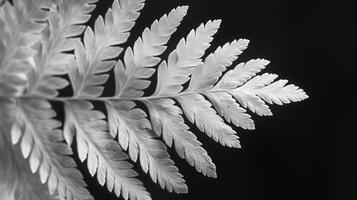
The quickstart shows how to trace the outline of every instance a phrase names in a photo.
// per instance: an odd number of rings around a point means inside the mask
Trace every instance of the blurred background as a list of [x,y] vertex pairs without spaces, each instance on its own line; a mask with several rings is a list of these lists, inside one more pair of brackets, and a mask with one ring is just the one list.
[[[357,24],[353,15],[355,11],[353,5],[345,1],[271,0],[224,0],[218,1],[196,0],[147,0],[141,15],[131,33],[127,45],[132,45],[146,27],[150,26],[152,22],[179,5],[190,5],[189,11],[185,19],[168,44],[167,52],[160,58],[165,59],[182,37],[186,37],[190,30],[211,19],[222,19],[221,27],[207,52],[211,52],[219,46],[236,39],[245,38],[250,40],[249,48],[241,55],[235,64],[257,58],[264,58],[272,61],[265,71],[278,74],[280,78],[286,79],[304,89],[310,98],[302,102],[279,106],[270,106],[274,114],[271,118],[252,115],[257,127],[253,132],[236,129],[241,139],[242,149],[230,149],[219,145],[191,125],[191,130],[196,134],[217,166],[218,179],[209,179],[198,173],[183,160],[176,156],[172,148],[170,151],[173,159],[185,178],[189,187],[189,193],[182,195],[168,193],[152,182],[147,174],[140,173],[140,177],[151,194],[154,200],[216,200],[220,199],[261,200],[279,199],[300,200],[357,200],[357,183],[356,146],[354,122],[356,118],[355,98],[356,74],[352,73],[355,67],[353,47],[354,35],[352,28]],[[99,186],[95,178],[91,178],[86,169],[86,164],[81,164],[80,168],[84,174],[90,190],[98,200],[106,200],[117,199],[114,194],[108,193],[106,189]],[[113,0],[101,0],[88,25],[92,25],[97,16],[105,13]],[[151,93],[152,87],[146,93]]]

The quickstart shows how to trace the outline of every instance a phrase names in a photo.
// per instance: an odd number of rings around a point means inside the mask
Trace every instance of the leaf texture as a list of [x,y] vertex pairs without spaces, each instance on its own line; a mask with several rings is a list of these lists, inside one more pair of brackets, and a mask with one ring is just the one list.
[[87,22],[90,16],[89,13],[96,7],[92,4],[98,1],[96,0],[63,0],[56,6],[49,9],[48,25],[42,35],[41,43],[36,47],[38,52],[34,60],[34,67],[29,74],[30,81],[29,85],[28,94],[32,95],[48,97],[53,97],[58,95],[57,90],[63,88],[69,84],[67,80],[54,76],[55,75],[62,75],[68,73],[68,68],[73,62],[74,58],[72,54],[65,53],[66,51],[70,51],[74,49],[76,44],[79,42],[79,38],[72,38],[82,33],[84,29],[83,23]]
[[124,150],[128,150],[130,158],[135,162],[139,159],[142,168],[145,173],[149,173],[153,181],[169,191],[177,193],[187,193],[188,190],[182,175],[178,172],[178,168],[174,164],[167,152],[167,148],[160,140],[156,139],[156,136],[151,129],[150,123],[146,118],[146,114],[140,108],[135,108],[135,103],[131,101],[108,101],[106,105],[108,113],[108,119],[112,136],[118,135],[119,142]]
[[82,97],[99,97],[103,91],[103,87],[99,86],[105,83],[108,78],[108,74],[102,74],[103,72],[107,72],[113,67],[115,62],[111,60],[116,57],[121,53],[122,49],[121,47],[113,47],[125,42],[129,36],[129,32],[134,25],[135,20],[139,15],[139,11],[144,7],[143,0],[115,0],[111,9],[108,10],[104,20],[102,16],[99,16],[95,22],[94,31],[89,27],[87,27],[84,33],[84,43],[77,43],[75,50],[76,62],[72,68],[69,75],[72,83],[75,96]]
[[227,122],[231,122],[238,127],[240,127],[244,129],[248,129],[250,130],[255,129],[254,121],[252,120],[250,115],[245,112],[247,111],[243,108],[237,103],[235,101],[230,94],[223,92],[217,92],[215,93],[207,93],[206,95],[212,103],[215,109]]
[[36,54],[36,50],[32,47],[41,40],[40,33],[45,27],[44,23],[40,23],[37,21],[44,21],[48,14],[41,9],[51,7],[50,1],[38,0],[30,0],[26,1],[18,0],[14,0],[12,6],[8,1],[4,2],[4,5],[0,7],[0,95],[3,96],[9,95],[14,96],[21,96],[24,92],[28,81],[25,73],[32,68],[30,60],[31,60],[32,56]]
[[173,99],[159,99],[157,100],[147,101],[146,104],[149,108],[151,120],[152,120],[153,128],[158,135],[163,137],[163,139],[168,146],[170,147],[174,144],[177,154],[182,158],[186,159],[190,165],[195,167],[197,171],[209,177],[217,177],[216,168],[212,160],[208,155],[206,151],[202,148],[201,144],[193,133],[188,130],[189,128],[184,122],[184,120],[181,115],[182,113],[181,109],[175,105]]
[[[120,198],[128,200],[150,200],[151,196],[137,176],[130,161],[138,162],[145,173],[162,188],[174,193],[188,193],[188,188],[183,176],[168,153],[167,146],[174,148],[177,154],[199,172],[208,177],[217,177],[216,166],[186,122],[186,119],[197,126],[199,130],[224,146],[239,148],[238,128],[250,130],[256,129],[250,113],[262,116],[272,116],[269,104],[280,105],[303,100],[309,97],[303,90],[283,79],[277,80],[278,75],[260,72],[270,63],[264,59],[255,59],[235,65],[235,61],[248,46],[249,40],[243,38],[220,46],[212,53],[206,52],[221,24],[221,20],[210,21],[189,32],[186,38],[182,38],[164,61],[161,60],[167,44],[187,13],[188,6],[179,6],[152,23],[133,44],[125,44],[146,0],[115,0],[105,14],[96,18],[92,27],[86,24],[99,0],[14,0],[5,2],[0,7],[0,190],[0,197],[21,200],[94,200],[88,190],[81,174],[76,168],[76,164],[72,158],[71,146],[77,149],[76,153],[82,162],[86,161],[89,173],[97,179],[98,183]],[[103,92],[107,83],[114,83],[111,97]],[[72,89],[73,95],[63,95],[59,90],[65,88]],[[51,104],[64,106],[64,116],[61,108]]]
[[75,168],[77,164],[68,156],[72,154],[72,152],[65,144],[61,142],[63,139],[61,132],[58,128],[61,123],[51,118],[55,117],[55,112],[51,109],[51,105],[47,101],[25,100],[18,101],[15,110],[15,121],[11,128],[11,140],[13,144],[19,143],[23,157],[29,159],[31,170],[33,173],[39,171],[40,178],[42,183],[47,182],[48,188],[51,195],[55,194],[57,192],[61,199],[76,200],[87,200],[94,199],[85,188],[86,185],[82,179],[81,173]]
[[10,141],[9,126],[2,121],[0,121],[0,174],[1,178],[0,183],[0,199],[9,200],[52,200],[59,199],[58,195],[51,196],[46,186],[41,183],[37,173],[33,174],[30,169],[28,162],[24,160],[19,150],[18,146],[12,146]]
[[119,61],[115,69],[116,81],[116,96],[126,98],[139,97],[143,95],[143,89],[145,89],[149,86],[150,82],[144,79],[151,77],[156,70],[149,68],[155,66],[160,62],[160,58],[156,57],[164,52],[166,48],[165,44],[167,43],[171,35],[175,32],[177,27],[185,16],[188,8],[186,5],[172,10],[169,14],[161,17],[159,21],[155,20],[150,29],[146,28],[142,34],[142,37],[137,39],[133,48],[127,48],[124,59],[125,66]]
[[257,59],[255,60],[251,60],[246,63],[242,63],[238,65],[232,70],[228,71],[222,78],[216,87],[228,89],[236,88],[244,83],[248,80],[250,79],[263,69],[265,68],[265,66],[269,64],[269,61],[268,61],[264,59]]
[[211,103],[206,100],[202,95],[198,94],[194,94],[190,95],[187,95],[176,98],[181,105],[183,109],[184,113],[190,122],[195,123],[200,130],[205,133],[214,140],[221,143],[223,145],[230,147],[240,148],[240,144],[238,138],[239,138],[236,133],[231,127],[224,123],[223,119],[221,118],[211,106]]
[[106,184],[109,191],[114,191],[117,196],[121,196],[125,199],[129,199],[146,200],[151,199],[148,193],[143,186],[142,182],[135,178],[137,174],[132,168],[131,164],[125,161],[128,157],[121,149],[118,143],[112,140],[108,132],[107,122],[104,121],[105,115],[99,111],[93,110],[93,106],[90,102],[84,101],[78,102],[69,102],[66,106],[66,114],[65,136],[70,145],[75,130],[75,132],[79,157],[82,162],[87,159],[87,164],[89,171],[92,176],[97,175],[98,182],[102,185]]
[[308,97],[304,91],[296,86],[292,84],[286,85],[288,81],[286,80],[280,80],[273,82],[277,77],[278,75],[265,73],[259,76],[256,76],[250,80],[245,84],[243,86],[233,90],[233,94],[239,98],[239,94],[246,92],[254,94],[270,104],[274,103],[279,105],[286,104],[292,102],[302,101]]
[[46,26],[42,23],[38,23],[38,21],[44,21],[48,14],[41,9],[45,8],[49,8],[53,5],[50,1],[42,0],[30,0],[26,1],[20,0],[14,0],[13,5],[6,1],[0,8],[0,40],[6,48],[3,51],[2,59],[0,61],[0,74],[8,70],[12,63],[15,62],[26,60],[35,54],[36,52],[32,47],[35,43],[39,42],[40,38],[40,33]]
[[196,31],[192,30],[189,34],[186,39],[181,39],[178,44],[175,50],[169,54],[167,64],[165,61],[161,63],[158,69],[158,81],[156,90],[153,95],[158,96],[162,95],[175,94],[179,93],[183,88],[181,85],[189,80],[189,76],[193,71],[195,67],[202,63],[201,58],[204,54],[206,49],[210,46],[210,42],[213,40],[213,36],[217,31],[220,25],[221,21],[219,20],[215,20],[213,21],[208,21],[205,25],[201,24]]
[[216,83],[226,69],[228,67],[229,67],[247,47],[250,41],[245,39],[239,39],[241,40],[236,40],[231,43],[227,43],[222,47],[218,47],[215,52],[209,55],[205,60],[203,64],[198,66],[194,71],[191,79],[190,84],[186,91],[203,91],[212,88]]

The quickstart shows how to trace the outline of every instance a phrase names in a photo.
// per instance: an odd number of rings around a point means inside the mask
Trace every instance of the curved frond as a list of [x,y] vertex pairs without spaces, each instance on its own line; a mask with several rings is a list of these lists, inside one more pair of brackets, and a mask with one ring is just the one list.
[[137,39],[132,49],[130,47],[126,50],[124,59],[125,69],[123,64],[119,61],[115,69],[116,81],[116,89],[115,96],[124,98],[129,97],[139,97],[143,95],[143,89],[145,89],[149,86],[150,82],[144,79],[151,77],[155,71],[154,69],[150,68],[156,65],[160,62],[160,58],[156,57],[164,52],[166,48],[166,44],[171,36],[176,30],[177,27],[181,22],[186,13],[188,8],[187,6],[175,8],[167,15],[162,16],[158,22],[157,20],[151,25],[150,29],[146,28],[142,34],[142,37]]
[[106,183],[109,191],[114,191],[117,196],[121,196],[125,199],[129,199],[146,200],[151,199],[148,193],[140,180],[136,179],[137,173],[132,169],[132,165],[125,160],[129,157],[122,150],[119,145],[111,137],[108,132],[107,122],[104,121],[105,115],[99,111],[93,110],[93,106],[90,102],[84,101],[78,102],[68,102],[66,105],[66,114],[65,135],[67,142],[71,143],[73,135],[75,134],[78,152],[80,160],[83,162],[87,159],[87,165],[90,173],[93,177],[96,172],[98,181],[102,186]]
[[43,0],[27,0],[29,1],[14,0],[12,6],[7,0],[0,8],[0,96],[20,96],[24,93],[28,80],[25,74],[32,68],[31,59],[36,53],[36,49],[34,49],[34,45],[39,42],[41,38],[40,32],[45,28],[45,24],[43,22],[47,17],[47,13],[41,9],[48,8],[53,4],[51,2]]
[[[278,75],[260,72],[270,63],[264,59],[257,59],[231,66],[247,47],[249,42],[246,38],[221,45],[212,53],[204,56],[221,24],[220,20],[210,21],[189,32],[186,38],[182,38],[166,60],[160,61],[169,40],[186,15],[188,6],[179,6],[152,23],[133,44],[124,46],[146,0],[113,0],[112,7],[94,21],[94,26],[85,26],[99,0],[11,0],[0,4],[0,192],[5,191],[6,198],[25,200],[94,200],[88,190],[81,174],[72,158],[71,146],[74,139],[80,161],[86,161],[90,175],[97,176],[98,183],[125,200],[150,200],[151,198],[130,161],[139,162],[143,171],[162,188],[174,193],[187,193],[188,189],[185,181],[168,152],[167,146],[175,149],[178,155],[205,176],[216,177],[216,166],[187,124],[186,119],[197,126],[199,130],[224,146],[240,148],[239,136],[231,125],[249,130],[256,128],[249,112],[262,116],[272,115],[269,104],[281,105],[309,98],[302,89],[284,80],[276,80]],[[115,93],[111,96],[103,96],[104,86],[115,82],[114,90],[104,90]],[[61,107],[52,107],[51,103],[64,105],[64,119]],[[145,95],[146,89],[154,89],[153,94]],[[106,109],[96,110],[95,105],[104,105]],[[73,96],[66,94],[73,88]]]
[[206,49],[210,46],[210,42],[213,40],[213,36],[217,31],[220,25],[221,21],[219,20],[215,20],[213,21],[208,21],[205,25],[201,24],[196,30],[197,31],[192,30],[188,35],[186,39],[181,39],[179,43],[174,51],[170,53],[167,63],[165,61],[161,63],[158,69],[158,81],[156,90],[154,94],[156,96],[170,94],[176,94],[182,90],[182,86],[181,85],[189,80],[189,76],[198,65],[202,63],[201,58],[204,54]]
[[63,0],[56,6],[50,8],[48,12],[48,25],[42,34],[42,38],[41,42],[37,47],[37,53],[34,59],[34,66],[28,75],[30,80],[27,94],[46,97],[53,97],[58,95],[57,90],[63,88],[69,84],[67,80],[53,76],[55,75],[60,75],[68,73],[68,68],[73,62],[74,58],[72,54],[64,53],[64,52],[73,50],[79,41],[78,35],[82,33],[85,27],[83,24],[88,20],[90,16],[89,14],[96,6],[92,4],[98,1],[96,0]]
[[215,93],[207,93],[206,95],[212,103],[215,109],[227,122],[231,122],[238,127],[251,130],[255,128],[254,121],[252,120],[250,115],[246,113],[246,110],[239,105],[239,104],[235,102],[231,95],[225,92],[219,92]]
[[270,62],[264,59],[257,59],[255,60],[251,60],[246,63],[242,63],[238,65],[232,70],[228,71],[217,84],[216,87],[217,88],[229,89],[236,88],[240,86],[253,77],[259,72],[266,67],[269,63]]
[[133,26],[135,21],[139,15],[139,11],[144,7],[144,0],[115,0],[111,9],[108,10],[104,20],[102,16],[99,16],[95,22],[94,31],[89,27],[87,27],[84,33],[84,44],[80,43],[77,43],[75,50],[76,61],[70,70],[69,76],[73,87],[74,96],[81,97],[97,97],[101,95],[103,90],[102,84],[106,82],[109,76],[101,73],[109,71],[113,67],[115,62],[110,60],[116,57],[121,53],[122,49],[121,47],[113,47],[125,42],[129,36],[129,32]]
[[153,124],[153,128],[158,135],[163,137],[163,139],[170,148],[173,144],[178,155],[182,158],[187,160],[190,165],[195,167],[197,171],[209,177],[217,177],[216,168],[214,164],[204,148],[202,148],[201,144],[193,133],[188,130],[190,128],[184,123],[184,119],[181,117],[182,112],[180,108],[174,105],[174,101],[171,99],[160,99],[156,100],[145,101],[145,103],[149,109],[150,114],[150,118]]
[[228,67],[229,67],[247,47],[249,43],[249,40],[243,39],[239,39],[238,41],[236,40],[231,43],[227,43],[222,47],[218,47],[215,52],[209,55],[205,60],[203,64],[198,66],[194,71],[191,78],[189,86],[186,91],[203,91],[212,88],[216,83],[226,69]]
[[43,22],[47,17],[47,13],[42,9],[47,7],[47,9],[53,5],[50,1],[44,0],[13,0],[13,6],[7,0],[0,8],[0,40],[6,48],[3,53],[2,58],[0,61],[0,74],[8,70],[13,62],[24,61],[36,54],[36,50],[32,48],[34,44],[40,41],[40,32],[45,28],[45,24],[39,22]]
[[304,91],[296,86],[292,84],[286,85],[288,81],[286,80],[280,80],[273,82],[277,77],[277,75],[265,73],[260,76],[256,76],[241,87],[234,90],[233,92],[238,96],[241,91],[247,91],[254,94],[258,96],[268,103],[272,104],[274,103],[279,105],[286,104],[292,102],[302,101],[308,97]]
[[238,138],[239,138],[236,133],[231,127],[224,123],[223,119],[221,118],[211,106],[211,103],[206,100],[202,95],[198,94],[194,94],[190,95],[181,96],[176,98],[181,105],[183,109],[185,115],[191,123],[195,123],[199,130],[206,133],[210,137],[216,141],[221,143],[223,145],[230,147],[240,148],[240,144]]
[[113,137],[118,136],[119,142],[124,150],[128,150],[130,158],[135,162],[139,159],[142,168],[145,173],[149,173],[153,181],[161,186],[171,192],[173,191],[177,193],[187,193],[187,186],[183,177],[178,171],[178,169],[170,158],[166,147],[160,140],[156,139],[156,136],[151,129],[150,123],[146,118],[146,114],[141,109],[135,108],[135,103],[131,101],[108,101],[106,104],[108,115],[108,121],[110,125],[110,131]]
[[54,200],[59,199],[58,195],[51,196],[46,186],[41,183],[37,173],[33,174],[30,169],[28,162],[22,157],[21,153],[18,148],[12,145],[10,139],[9,128],[4,122],[0,121],[0,186],[0,199],[9,200]]
[[76,165],[74,161],[70,156],[72,152],[70,148],[62,142],[63,138],[61,131],[57,128],[62,124],[54,119],[56,113],[51,109],[51,105],[47,101],[31,100],[18,100],[14,111],[15,113],[15,118],[11,128],[11,140],[13,144],[20,143],[21,151],[24,158],[29,158],[30,166],[32,173],[39,171],[40,178],[42,183],[47,182],[49,191],[51,195],[55,194],[57,192],[60,197],[70,200],[89,200],[93,199],[85,187],[86,185],[82,178],[81,174],[76,168],[75,170]]
[[239,103],[242,107],[247,108],[251,111],[259,115],[260,116],[271,116],[272,114],[271,110],[269,108],[262,99],[257,96],[253,93],[248,91],[240,90],[233,90],[235,91],[231,91],[231,93]]

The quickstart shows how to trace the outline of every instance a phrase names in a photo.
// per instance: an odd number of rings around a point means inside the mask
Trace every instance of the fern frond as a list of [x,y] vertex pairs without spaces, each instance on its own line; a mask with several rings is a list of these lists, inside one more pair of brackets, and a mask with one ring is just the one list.
[[259,72],[266,67],[269,63],[270,62],[264,59],[257,59],[255,60],[251,60],[246,63],[242,63],[238,65],[232,70],[228,71],[217,84],[215,87],[216,88],[229,89],[236,88],[240,86],[253,77]]
[[240,127],[244,129],[248,129],[250,130],[255,129],[254,121],[252,120],[250,115],[246,113],[246,110],[242,108],[239,104],[235,102],[231,95],[225,92],[217,92],[215,93],[207,93],[206,95],[212,103],[215,109],[227,122],[231,122],[238,127]]
[[251,111],[259,115],[260,116],[271,116],[272,114],[271,110],[269,108],[262,99],[257,96],[253,93],[248,91],[240,90],[235,90],[231,92],[231,93],[239,103],[242,107],[247,108]]
[[[61,0],[58,4],[59,15],[52,16],[53,25],[58,25],[57,27],[53,26],[51,30],[54,31],[60,31],[63,33],[58,34],[57,38],[67,39],[70,37],[78,36],[84,31],[85,27],[84,23],[88,21],[91,15],[90,13],[97,7],[93,4],[99,0]],[[58,46],[64,47],[65,45],[63,44]],[[67,45],[71,45],[70,44],[67,40]]]
[[292,102],[302,101],[308,97],[304,91],[296,86],[292,84],[286,85],[288,81],[286,80],[280,80],[273,82],[277,77],[278,75],[265,73],[259,76],[253,78],[241,87],[238,88],[232,91],[237,97],[242,92],[247,91],[256,95],[263,99],[265,101],[271,104],[275,103],[276,104],[281,105],[284,103],[286,104]]
[[17,146],[12,146],[11,144],[8,124],[5,124],[1,119],[0,124],[0,178],[0,199],[9,200],[54,200],[59,198],[57,195],[51,196],[46,186],[41,183],[37,173],[33,174],[30,169],[28,162],[24,160]]
[[19,0],[14,0],[12,6],[7,0],[0,8],[0,40],[6,48],[2,59],[0,63],[0,74],[8,70],[13,62],[21,61],[26,60],[35,54],[37,52],[32,47],[35,43],[39,42],[40,38],[40,33],[45,27],[45,23],[38,23],[42,21],[43,22],[47,17],[47,13],[41,9],[47,8],[47,9],[53,5],[50,1],[42,0],[29,0],[25,1]]
[[142,168],[145,173],[149,173],[153,181],[159,184],[164,190],[164,188],[171,192],[173,191],[177,193],[187,193],[188,190],[182,175],[178,172],[178,168],[174,164],[167,152],[167,148],[160,140],[156,139],[156,136],[151,129],[150,123],[146,118],[145,112],[135,107],[135,103],[132,101],[108,101],[106,104],[108,115],[108,121],[110,125],[110,132],[114,137],[118,134],[119,143],[120,143],[123,149],[128,150],[130,158],[135,162],[139,159]]
[[209,89],[213,87],[226,69],[228,67],[229,67],[247,47],[250,40],[243,39],[239,39],[237,42],[236,40],[231,43],[227,43],[222,47],[218,47],[215,52],[211,54],[205,59],[204,63],[196,68],[192,74],[192,77],[189,86],[185,91],[204,91]]
[[23,94],[27,84],[28,80],[25,73],[32,68],[31,61],[32,56],[36,54],[36,50],[32,47],[41,40],[40,33],[45,27],[44,23],[38,23],[44,21],[48,14],[41,9],[51,7],[50,1],[40,0],[30,0],[26,1],[14,0],[12,6],[8,1],[4,2],[4,5],[0,7],[0,95],[4,96],[8,95],[13,96],[19,96]]
[[96,0],[62,0],[58,6],[58,8],[52,7],[48,12],[48,25],[42,35],[41,43],[38,45],[37,50],[38,51],[34,60],[34,69],[31,70],[29,74],[29,85],[27,94],[45,97],[53,97],[58,95],[57,90],[63,88],[69,84],[67,80],[54,76],[55,75],[60,75],[68,73],[68,68],[73,62],[74,58],[72,54],[64,53],[64,52],[73,50],[79,41],[79,38],[72,38],[82,33],[84,29],[83,23],[87,22],[90,16],[89,14],[96,6],[92,4],[98,1]]
[[55,117],[55,112],[51,109],[51,105],[47,101],[33,100],[18,100],[14,109],[15,117],[11,130],[11,140],[13,144],[20,143],[21,151],[24,158],[29,158],[30,166],[32,173],[39,171],[40,178],[42,183],[47,182],[50,194],[52,195],[57,192],[62,199],[74,200],[93,199],[93,198],[85,188],[86,184],[82,179],[81,173],[76,169],[75,170],[76,165],[73,159],[69,157],[72,153],[70,148],[62,142],[63,138],[61,131],[57,128],[62,124],[52,118]]
[[145,101],[145,103],[149,109],[150,114],[150,118],[152,122],[153,126],[153,130],[160,136],[162,136],[166,144],[170,147],[174,144],[176,152],[181,158],[185,159],[190,165],[195,167],[197,171],[209,177],[217,177],[216,168],[212,160],[208,155],[204,148],[202,148],[201,144],[193,133],[189,131],[189,127],[184,123],[184,120],[181,115],[182,113],[181,109],[174,105],[174,101],[171,99],[160,99],[156,100],[151,100]]
[[66,105],[66,122],[64,132],[67,142],[71,143],[73,135],[75,134],[76,138],[78,152],[80,160],[83,162],[87,159],[87,165],[90,173],[93,177],[96,172],[98,181],[102,186],[106,183],[109,191],[114,191],[117,196],[122,196],[126,199],[146,200],[151,199],[149,194],[143,186],[142,182],[135,178],[137,174],[132,168],[131,164],[125,161],[128,157],[121,149],[118,143],[112,140],[112,139],[108,132],[107,122],[103,120],[105,117],[103,113],[99,111],[93,110],[93,106],[90,102],[84,101],[78,101],[76,102],[68,102]]
[[[150,196],[128,159],[140,163],[142,170],[164,189],[177,193],[187,193],[188,189],[184,179],[168,153],[167,146],[174,147],[177,153],[199,172],[209,177],[216,177],[216,167],[201,144],[185,122],[185,118],[214,140],[225,146],[240,148],[240,143],[236,132],[228,123],[244,129],[254,129],[255,125],[248,111],[264,116],[273,114],[267,104],[284,104],[309,98],[303,90],[285,80],[278,80],[275,74],[259,74],[270,62],[261,58],[238,64],[224,73],[247,47],[249,42],[245,39],[236,40],[219,47],[205,58],[203,57],[220,25],[220,20],[210,21],[189,32],[188,36],[180,40],[176,47],[163,62],[160,57],[166,49],[166,45],[187,13],[188,6],[180,6],[153,22],[150,28],[146,28],[132,46],[123,48],[146,0],[115,0],[104,16],[98,16],[93,27],[85,26],[98,0],[13,0],[13,5],[7,1],[0,8],[0,178],[0,193],[3,181],[10,190],[9,198],[29,200],[40,199],[93,200],[71,155],[71,145],[75,139],[78,156],[82,162],[86,161],[89,172],[93,177],[96,173],[98,184],[105,185],[109,191],[127,200],[151,200]],[[101,96],[113,68],[115,88],[114,96]],[[62,123],[56,118],[57,112],[51,105],[52,100],[64,104],[63,132],[60,128]],[[59,90],[69,85],[73,90],[73,96],[59,96]],[[95,110],[94,102],[105,105],[105,110]],[[154,94],[144,96],[144,90],[154,88]],[[152,78],[158,81],[155,89],[155,82],[151,83]],[[22,164],[28,159],[29,165]],[[44,188],[47,182],[48,193]],[[157,78],[155,72],[158,64]]]
[[115,0],[112,6],[113,7],[106,12],[105,21],[102,16],[99,16],[95,22],[94,31],[88,26],[84,33],[84,44],[78,42],[75,50],[76,62],[70,70],[69,74],[73,88],[74,96],[85,98],[96,97],[101,96],[103,89],[102,85],[108,80],[108,74],[99,74],[108,71],[113,67],[115,62],[110,60],[116,57],[121,53],[122,49],[121,47],[115,47],[112,45],[118,45],[123,43],[128,39],[130,29],[132,28],[136,19],[139,15],[139,11],[143,8],[144,4],[143,5],[144,0],[123,0],[121,1]]
[[211,108],[211,103],[206,100],[202,95],[198,94],[192,94],[188,95],[176,97],[177,101],[181,104],[185,115],[191,123],[195,123],[198,128],[203,132],[204,132],[215,141],[219,142],[223,145],[230,147],[240,148],[240,144],[238,138],[239,138],[236,133],[231,127],[224,123],[223,119],[219,116],[213,108]]
[[170,53],[167,63],[165,61],[161,63],[158,69],[158,81],[156,90],[153,95],[156,96],[171,94],[176,94],[182,90],[182,84],[189,80],[189,76],[193,72],[194,68],[201,64],[201,58],[204,54],[205,50],[210,46],[210,42],[213,40],[213,36],[217,31],[220,25],[221,20],[215,20],[213,21],[208,21],[205,25],[201,24],[196,31],[192,30],[189,34],[186,39],[181,39],[179,43],[174,51]]
[[143,89],[145,89],[149,86],[150,82],[144,79],[152,76],[155,71],[154,69],[150,68],[156,65],[160,62],[160,58],[156,57],[164,52],[166,48],[166,44],[170,38],[171,35],[175,32],[177,27],[181,22],[186,13],[188,8],[186,5],[172,10],[169,14],[161,17],[159,21],[155,20],[150,29],[146,28],[142,34],[142,37],[137,39],[132,48],[127,48],[124,59],[125,69],[123,64],[119,61],[115,69],[116,81],[116,89],[115,96],[123,98],[128,98],[139,97],[143,95]]

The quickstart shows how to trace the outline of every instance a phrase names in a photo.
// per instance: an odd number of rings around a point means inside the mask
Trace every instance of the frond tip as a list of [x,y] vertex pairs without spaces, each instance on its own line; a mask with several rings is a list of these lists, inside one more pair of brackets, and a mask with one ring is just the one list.
[[[0,152],[0,193],[5,188],[9,198],[33,200],[51,199],[72,200],[94,200],[72,158],[71,146],[75,146],[80,162],[86,161],[89,174],[97,179],[98,183],[125,200],[150,200],[151,196],[139,178],[131,162],[137,162],[153,181],[169,192],[188,193],[188,187],[183,176],[169,155],[167,147],[172,147],[180,157],[204,176],[216,178],[217,174],[215,165],[190,126],[186,122],[190,123],[215,141],[226,147],[241,148],[237,129],[254,130],[255,126],[252,115],[267,116],[273,115],[269,104],[281,105],[306,99],[307,95],[303,90],[283,79],[277,81],[278,75],[262,72],[270,62],[264,59],[255,59],[232,66],[249,44],[249,40],[241,39],[226,43],[207,56],[204,56],[221,24],[221,20],[210,20],[191,31],[179,41],[174,50],[168,53],[168,58],[162,58],[170,39],[187,14],[188,6],[179,6],[152,23],[131,46],[125,44],[146,0],[115,0],[105,14],[95,19],[92,27],[86,25],[98,0],[14,0],[0,6]],[[112,96],[103,96],[109,80],[114,83]],[[73,95],[64,97],[59,90],[68,86],[73,91]],[[51,107],[54,102],[60,102],[62,107]],[[147,88],[154,92],[147,96]],[[22,164],[28,160],[28,167]]]

